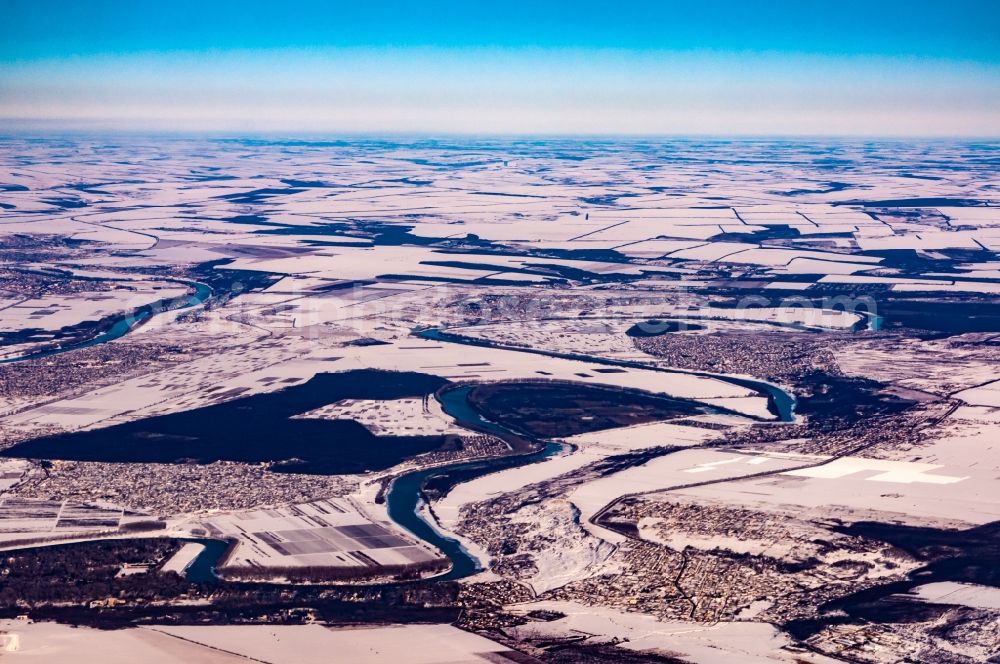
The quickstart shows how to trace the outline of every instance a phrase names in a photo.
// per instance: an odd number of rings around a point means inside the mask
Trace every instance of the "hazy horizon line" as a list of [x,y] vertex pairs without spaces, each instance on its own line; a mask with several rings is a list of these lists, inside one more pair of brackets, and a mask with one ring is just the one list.
[[[708,139],[731,140],[833,140],[856,141],[870,140],[891,141],[1000,141],[1000,134],[945,134],[941,133],[913,134],[832,133],[828,132],[797,133],[764,132],[758,133],[736,132],[613,132],[489,131],[475,132],[461,131],[374,129],[367,130],[351,129],[233,129],[89,126],[85,123],[74,122],[63,124],[57,120],[43,120],[24,118],[0,118],[0,136],[26,137],[32,135],[40,137],[75,136],[118,136],[175,138],[198,137],[239,140],[245,138],[280,140],[286,138],[297,140],[327,140],[339,138],[364,139],[398,138],[403,139],[501,139],[618,140],[623,139],[644,140],[701,140]],[[25,126],[21,123],[31,123],[35,126]]]

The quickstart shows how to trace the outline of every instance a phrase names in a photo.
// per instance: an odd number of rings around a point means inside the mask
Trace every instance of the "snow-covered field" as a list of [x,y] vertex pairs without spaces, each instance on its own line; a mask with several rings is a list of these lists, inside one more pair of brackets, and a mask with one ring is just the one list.
[[219,571],[225,575],[227,568],[252,568],[260,571],[262,578],[269,575],[268,569],[301,567],[375,569],[381,566],[419,564],[440,560],[440,554],[425,544],[415,540],[389,522],[377,522],[362,513],[347,499],[330,498],[316,502],[247,512],[224,513],[173,525],[173,531],[221,539],[234,539],[238,544]]
[[360,664],[466,664],[496,661],[495,654],[510,651],[506,647],[448,625],[395,625],[349,629],[331,629],[319,625],[273,626],[146,627],[120,630],[101,630],[48,623],[8,621],[0,622],[0,657],[13,662],[60,664],[70,660],[84,664],[129,664],[140,661],[150,664],[175,664],[180,661],[195,664],[225,664],[252,661],[280,664],[327,664],[331,662],[348,662]]
[[533,622],[504,630],[522,638],[533,638],[570,633],[585,636],[588,643],[607,643],[615,639],[624,640],[623,646],[631,650],[670,653],[696,664],[713,664],[724,661],[745,664],[761,664],[813,662],[831,664],[836,660],[810,653],[794,652],[784,649],[791,641],[770,624],[750,622],[703,624],[698,625],[685,622],[665,622],[645,615],[563,601],[538,601],[509,607],[513,612],[524,614],[532,611],[545,610],[563,613],[565,617],[549,622]]
[[[538,463],[494,473],[458,485],[433,506],[436,515],[445,527],[453,527],[463,506],[517,491],[527,486],[551,479],[611,456],[654,447],[697,445],[717,436],[716,431],[667,422],[656,422],[632,427],[624,427],[576,435],[563,440],[575,449]],[[609,493],[602,506],[620,494]]]
[[406,398],[383,400],[343,400],[297,416],[302,418],[352,420],[361,424],[375,435],[395,435],[400,436],[419,435],[461,434],[469,431],[457,425],[451,417],[444,413],[437,399],[427,398]]
[[727,501],[733,505],[749,506],[766,511],[780,511],[794,505],[847,521],[853,521],[871,518],[871,510],[896,515],[895,519],[914,524],[955,523],[980,524],[1000,520],[1000,506],[995,489],[996,476],[993,468],[943,466],[913,462],[894,462],[857,458],[844,458],[819,467],[783,473],[779,476],[682,489],[677,492],[685,496]]
[[[690,449],[659,457],[640,465],[583,484],[570,493],[570,500],[581,510],[581,523],[586,523],[610,502],[622,496],[647,493],[665,489],[710,481],[738,478],[768,472],[773,472],[817,462],[815,458],[793,455],[753,455],[723,451]],[[597,536],[614,541],[622,541],[621,535],[591,524],[587,526]],[[714,485],[706,488],[711,494]]]

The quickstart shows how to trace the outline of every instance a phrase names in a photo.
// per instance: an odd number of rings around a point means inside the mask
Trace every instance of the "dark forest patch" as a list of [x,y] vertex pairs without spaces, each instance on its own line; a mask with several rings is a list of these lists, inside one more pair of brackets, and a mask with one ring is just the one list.
[[[125,563],[151,565],[155,571],[184,541],[164,538],[106,540],[39,547],[6,552],[0,568],[5,578],[0,587],[0,617],[9,619],[24,614],[35,620],[47,620],[103,628],[120,628],[140,624],[301,624],[315,620],[336,624],[407,623],[452,623],[459,617],[458,585],[441,581],[398,584],[336,585],[302,585],[217,581],[210,584],[193,583],[176,574],[152,572],[116,577]],[[105,605],[109,596],[123,601],[115,606]],[[206,600],[193,603],[177,602],[185,598]]]
[[[941,582],[953,582],[1000,587],[1000,522],[992,522],[965,530],[956,530],[876,522],[858,522],[850,525],[833,527],[834,531],[847,535],[882,541],[927,563],[909,574],[907,579],[870,587],[831,601],[819,607],[819,615],[815,618],[790,621],[783,626],[796,638],[805,639],[832,624],[842,624],[906,622],[924,622],[938,619],[950,607],[935,603],[925,603],[906,594],[919,585]],[[963,613],[976,613],[975,609],[963,609]]]
[[354,420],[290,419],[297,415],[343,399],[386,399],[423,396],[446,384],[443,379],[425,374],[363,370],[331,374],[318,374],[304,384],[271,393],[254,395],[178,413],[148,418],[101,429],[54,435],[25,442],[0,452],[3,456],[42,459],[142,463],[210,463],[222,460],[250,463],[270,462],[272,470],[280,472],[327,474],[353,473],[386,468],[416,455],[436,450],[453,449],[459,444],[454,436],[375,436]]
[[885,319],[882,329],[905,328],[941,333],[945,335],[975,332],[1000,332],[1000,303],[993,299],[985,297],[980,300],[970,298],[966,301],[934,301],[911,299],[887,299],[879,303],[877,313]]
[[808,391],[808,395],[798,396],[796,412],[827,424],[834,421],[850,424],[867,418],[890,415],[900,412],[913,405],[914,402],[884,391],[885,385],[871,379],[840,376],[821,371],[815,371],[800,377],[796,382],[799,387]]
[[841,201],[830,203],[834,206],[853,206],[860,205],[866,207],[901,208],[918,207],[980,207],[990,205],[992,201],[963,198],[929,197],[926,198],[890,199],[866,201]]
[[654,337],[669,333],[688,331],[694,331],[706,329],[703,325],[687,321],[677,320],[664,320],[652,319],[647,321],[643,321],[635,324],[626,330],[626,335],[636,338]]
[[554,383],[501,383],[477,386],[469,394],[470,404],[490,419],[529,435],[546,438],[567,436],[617,427],[675,418],[702,412],[699,405],[692,402],[667,398],[641,392],[583,385]]

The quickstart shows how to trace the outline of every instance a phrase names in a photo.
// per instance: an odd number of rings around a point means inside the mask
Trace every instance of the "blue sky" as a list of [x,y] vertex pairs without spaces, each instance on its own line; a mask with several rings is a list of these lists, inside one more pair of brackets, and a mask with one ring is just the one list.
[[232,132],[348,132],[829,135],[998,135],[1000,128],[1000,2],[993,1],[703,0],[696,2],[475,2],[274,2],[34,1],[6,0],[0,25],[0,124],[25,127],[202,130]]

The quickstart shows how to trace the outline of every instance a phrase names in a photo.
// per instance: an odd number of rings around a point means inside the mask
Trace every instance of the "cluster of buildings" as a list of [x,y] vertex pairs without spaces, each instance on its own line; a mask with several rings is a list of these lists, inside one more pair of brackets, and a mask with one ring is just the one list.
[[[970,662],[987,661],[1000,639],[1000,620],[990,620],[988,611],[971,611],[980,615],[970,615],[970,609],[954,606],[945,608],[937,619],[936,634],[928,633],[926,623],[921,621],[911,622],[904,621],[884,623],[872,622],[828,627],[808,640],[808,645],[815,650],[837,656],[845,661],[871,663],[890,661],[911,662]],[[969,657],[968,654],[978,654],[982,657]]]
[[65,461],[54,461],[47,474],[37,473],[18,487],[17,494],[22,497],[67,498],[83,502],[103,501],[162,515],[170,515],[208,510],[242,510],[264,505],[276,505],[310,501],[316,498],[343,495],[357,489],[358,478],[350,476],[333,476],[278,473],[268,471],[265,464],[248,464],[222,461],[210,464],[135,464]]
[[[88,392],[102,385],[110,385],[135,376],[191,359],[195,353],[205,352],[195,346],[179,343],[167,344],[131,340],[127,343],[101,344],[76,350],[72,353],[58,354],[42,358],[8,364],[0,364],[0,415],[10,415],[22,408],[37,408],[41,399],[52,400],[52,394],[65,398],[72,393],[73,386],[85,386]],[[19,441],[12,430],[0,428],[0,448]]]
[[[762,613],[772,620],[785,620],[814,615],[818,605],[864,587],[900,579],[920,564],[906,553],[878,541],[835,533],[805,516],[800,518],[782,511],[767,512],[663,496],[622,500],[600,522],[621,532],[631,531],[631,539],[615,554],[624,564],[623,580],[631,587],[646,582],[668,599],[678,594],[687,601],[687,608],[675,606],[664,615],[704,621],[757,618]],[[672,580],[665,587],[661,579]]]
[[831,350],[837,342],[838,333],[808,334],[796,334],[785,330],[769,334],[756,331],[743,334],[729,333],[723,335],[705,334],[679,334],[667,333],[654,337],[637,338],[633,341],[639,349],[660,359],[668,366],[694,370],[755,376],[779,380],[818,370],[829,371],[837,367]]

